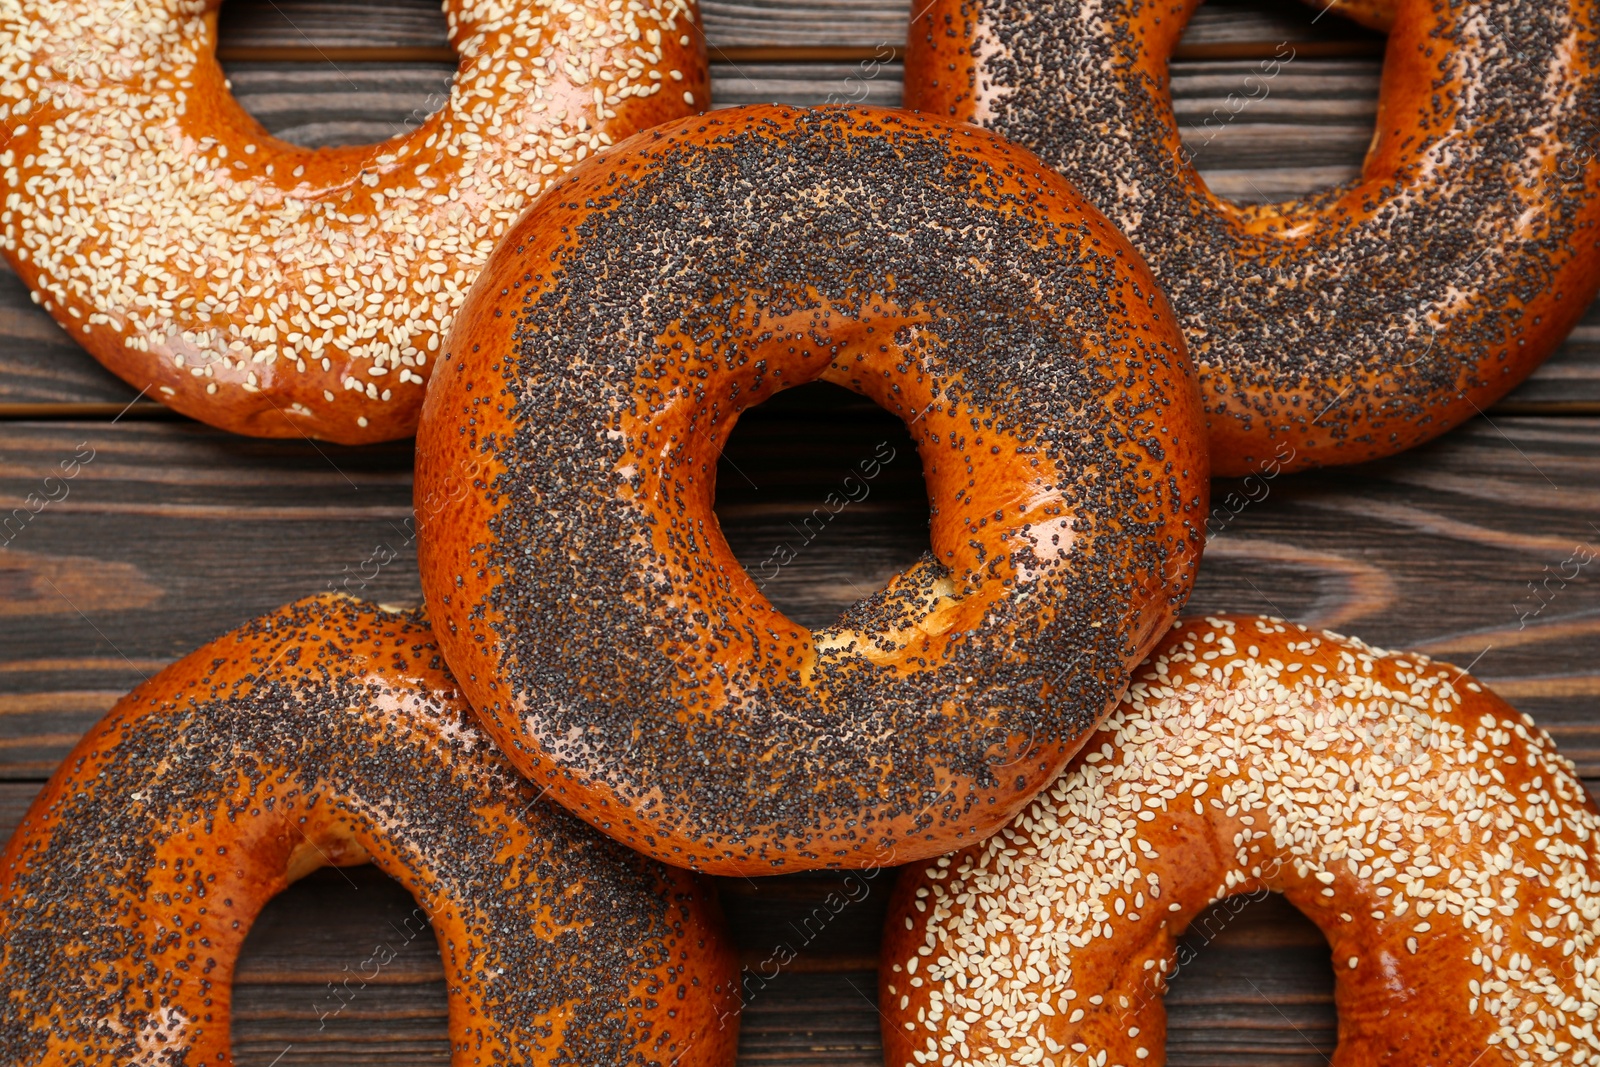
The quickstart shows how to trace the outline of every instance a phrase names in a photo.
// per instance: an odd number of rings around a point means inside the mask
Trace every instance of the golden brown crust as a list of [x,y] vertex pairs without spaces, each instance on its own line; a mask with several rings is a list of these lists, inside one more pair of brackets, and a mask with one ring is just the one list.
[[[1127,233],[1171,298],[1200,371],[1216,474],[1246,476],[1272,461],[1287,469],[1366,460],[1404,450],[1472,417],[1517,384],[1560,343],[1600,287],[1600,55],[1594,5],[1573,0],[1482,0],[1440,6],[1421,0],[1335,5],[1374,26],[1393,20],[1380,95],[1378,127],[1359,180],[1298,201],[1242,206],[1214,196],[1193,168],[1172,113],[1167,60],[1198,0],[935,0],[909,31],[906,106],[991,128],[1040,153]],[[1287,43],[1231,96],[1222,123],[1271,90],[1271,80],[1297,56]]]
[[1569,764],[1533,724],[1457,668],[1265,618],[1223,618],[1182,621],[1138,672],[1125,700],[1055,785],[989,842],[904,872],[891,903],[880,975],[887,1064],[955,1066],[1025,1062],[1036,1047],[1062,1065],[1086,1062],[1157,1067],[1165,1061],[1163,994],[1184,926],[1220,899],[1275,890],[1317,923],[1332,946],[1340,1029],[1334,1067],[1600,1063],[1592,1021],[1600,1007],[1600,883],[1592,851],[1600,821]]
[[[417,501],[423,586],[457,676],[512,758],[574,811],[623,841],[665,860],[726,873],[876,864],[934,854],[997,825],[1047,781],[1121,691],[1129,670],[1186,597],[1198,558],[1207,484],[1197,397],[1169,309],[1124,239],[1033,157],[985,133],[881,109],[766,107],[731,109],[637,137],[552,190],[507,237],[467,303],[426,406],[418,440]],[[819,378],[857,390],[905,420],[917,440],[930,495],[932,554],[816,633],[782,616],[731,554],[713,515],[715,457],[742,410],[781,389]]]
[[510,769],[479,731],[420,619],[329,595],[298,602],[211,643],[158,674],[123,700],[79,743],[32,806],[0,858],[0,1037],[8,1063],[160,1067],[230,1062],[229,1016],[234,960],[257,913],[288,882],[326,864],[375,863],[414,895],[435,930],[447,980],[453,1064],[732,1064],[737,1032],[737,967],[711,889],[696,878],[629,853],[548,803]]
[[413,434],[425,385],[452,317],[497,238],[538,193],[572,164],[641,129],[699,111],[710,100],[704,44],[694,0],[660,0],[630,5],[521,0],[502,6],[467,0],[445,3],[453,44],[463,57],[449,101],[381,144],[308,150],[273,139],[231,96],[214,55],[216,6],[187,0],[139,0],[112,5],[48,0],[28,4],[26,19],[0,20],[0,245],[37,300],[104,365],[152,398],[217,427],[265,437],[309,436],[356,444]]

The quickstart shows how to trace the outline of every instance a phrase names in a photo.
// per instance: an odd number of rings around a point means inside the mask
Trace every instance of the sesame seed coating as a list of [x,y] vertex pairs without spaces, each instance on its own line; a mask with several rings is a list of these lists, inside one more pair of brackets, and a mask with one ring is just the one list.
[[420,617],[324,595],[296,602],[199,649],[135,690],[80,742],[38,797],[0,858],[0,1043],[7,1064],[161,1067],[230,1063],[230,989],[239,950],[260,908],[289,882],[322,865],[373,862],[411,891],[434,928],[447,982],[452,1065],[731,1065],[737,1026],[720,1026],[719,1012],[737,1019],[736,969],[714,897],[695,877],[632,854],[550,803],[507,765],[474,723]]
[[[1361,461],[1402,451],[1472,417],[1519,383],[1561,342],[1600,288],[1600,29],[1589,0],[1354,0],[1339,7],[1372,26],[1391,24],[1375,132],[1360,179],[1297,201],[1239,205],[1213,195],[1191,165],[1172,111],[1168,59],[1197,0],[935,0],[909,29],[905,105],[988,127],[1036,151],[1117,223],[1146,258],[1176,310],[1201,377],[1217,474],[1246,475],[1292,444],[1292,468]],[[1223,122],[1247,106],[1296,55],[1287,44],[1225,103]]]
[[[1200,551],[1207,484],[1198,398],[1169,308],[1122,236],[1034,157],[984,132],[879,109],[734,108],[636,137],[550,191],[506,238],[469,299],[426,405],[418,440],[417,503],[423,588],[463,687],[513,761],[594,825],[657,858],[727,874],[903,862],[991,831],[1045,784],[1121,693],[1128,673],[1187,597]],[[777,612],[731,554],[713,513],[717,456],[742,411],[783,389],[820,378],[858,391],[905,420],[916,441],[930,493],[930,554],[815,633]]]
[[0,247],[42,305],[102,363],[153,398],[221,428],[268,437],[312,436],[353,443],[409,436],[444,333],[491,248],[530,201],[574,164],[641,129],[694,112],[710,101],[703,42],[694,0],[446,0],[450,40],[462,59],[447,103],[414,128],[376,145],[305,149],[274,139],[233,100],[214,54],[217,4],[203,0],[130,0],[126,3],[83,3],[76,0],[0,0]]
[[1333,949],[1340,1038],[1333,1065],[1600,1064],[1600,875],[1593,849],[1600,820],[1569,763],[1533,723],[1459,669],[1271,619],[1224,617],[1181,621],[1136,674],[1127,696],[1057,782],[1011,824],[986,842],[903,873],[891,902],[880,981],[888,1064],[1159,1066],[1165,1058],[1163,995],[1183,928],[1221,898],[1278,891],[1319,926]]

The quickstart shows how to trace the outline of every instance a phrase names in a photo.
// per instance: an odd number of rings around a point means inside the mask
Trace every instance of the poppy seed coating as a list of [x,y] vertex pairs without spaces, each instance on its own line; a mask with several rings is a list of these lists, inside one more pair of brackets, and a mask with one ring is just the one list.
[[[1119,695],[1133,663],[1168,624],[1190,588],[1201,545],[1207,477],[1194,383],[1167,304],[1121,235],[1033,157],[985,133],[878,109],[735,108],[633,139],[552,191],[508,237],[470,297],[423,413],[417,483],[424,588],[462,685],[514,762],[593,824],[660,859],[727,873],[902,862],[989,832],[1049,778]],[[929,488],[931,554],[829,626],[813,632],[776,612],[732,556],[713,514],[715,461],[740,412],[782,389],[819,379],[848,386],[904,419],[916,440]]]
[[475,725],[420,618],[326,595],[299,601],[203,647],[136,689],[81,741],[37,799],[0,859],[0,1042],[7,1064],[172,1067],[229,1062],[231,988],[237,954],[261,906],[291,881],[322,865],[373,862],[413,893],[435,930],[449,988],[452,1065],[519,1063],[574,1066],[731,1065],[736,1025],[719,1027],[717,1012],[736,1017],[735,965],[720,930],[714,897],[695,878],[628,852],[553,805],[511,770]]
[[[1295,202],[1241,206],[1213,196],[1191,166],[1171,106],[1168,58],[1198,0],[935,0],[909,29],[906,106],[984,126],[1036,151],[1121,227],[1147,260],[1175,308],[1200,375],[1217,474],[1248,475],[1292,444],[1288,469],[1365,460],[1402,451],[1478,414],[1522,380],[1559,344],[1600,288],[1600,31],[1588,0],[1418,0],[1345,6],[1371,24],[1393,20],[1378,107],[1379,123],[1359,180]],[[1287,44],[1227,101],[1219,121],[1230,121],[1296,56]]]

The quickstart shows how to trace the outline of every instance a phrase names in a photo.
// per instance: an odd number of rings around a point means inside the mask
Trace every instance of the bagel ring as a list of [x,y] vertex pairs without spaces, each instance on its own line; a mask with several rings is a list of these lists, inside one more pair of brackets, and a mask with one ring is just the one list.
[[732,1066],[737,1027],[737,967],[713,892],[694,876],[639,858],[549,803],[510,769],[475,725],[421,619],[326,595],[296,602],[201,648],[137,688],[79,743],[35,801],[0,858],[0,1041],[10,1064],[190,1065],[231,1063],[229,1019],[235,961],[256,914],[285,885],[321,866],[372,862],[411,891],[434,927],[446,979],[453,1065],[490,1063]]
[[[1390,26],[1375,131],[1359,180],[1294,201],[1244,205],[1213,195],[1189,161],[1172,108],[1168,60],[1198,0],[1168,5],[1123,0],[935,0],[911,25],[906,64],[905,106],[990,128],[1035,151],[1072,181],[1140,248],[1177,312],[1201,378],[1215,474],[1242,477],[1272,462],[1291,469],[1375,459],[1412,447],[1481,412],[1523,380],[1562,341],[1600,288],[1600,132],[1591,120],[1600,101],[1600,26],[1588,0],[1349,0],[1338,6],[1372,27]],[[1279,55],[1236,95],[1243,110],[1293,57]]]
[[[1037,159],[987,133],[879,108],[733,108],[639,135],[554,188],[507,234],[459,316],[419,428],[416,490],[422,582],[446,657],[487,726],[516,765],[597,827],[656,858],[721,874],[904,862],[992,831],[1048,781],[1121,692],[1131,667],[1167,627],[1190,587],[1201,548],[1208,478],[1195,385],[1165,301],[1123,237]],[[743,409],[813,379],[848,386],[901,418],[915,437],[929,488],[932,553],[816,633],[788,619],[763,596],[730,551],[713,511],[716,458]]]
[[1600,820],[1570,764],[1544,733],[1462,670],[1270,619],[1228,618],[1182,621],[1136,674],[1127,697],[1059,780],[1009,826],[982,844],[904,872],[891,899],[880,978],[887,1065],[1039,1063],[1160,1066],[1165,1060],[1164,991],[1183,959],[1176,938],[1219,900],[1276,891],[1316,923],[1331,945],[1339,1026],[1332,1067],[1429,1064],[1445,1067],[1600,1063],[1594,1020],[1600,1001],[1600,868],[1594,850]]
[[0,248],[44,308],[106,367],[155,400],[222,429],[269,437],[313,437],[358,444],[413,434],[424,389],[449,323],[493,245],[534,197],[572,164],[641,129],[700,110],[710,99],[704,47],[694,0],[642,0],[638,3],[445,0],[450,41],[462,59],[448,100],[438,111],[380,144],[307,149],[272,138],[235,100],[214,54],[219,0],[136,0],[112,4],[59,0],[11,0],[0,23]]

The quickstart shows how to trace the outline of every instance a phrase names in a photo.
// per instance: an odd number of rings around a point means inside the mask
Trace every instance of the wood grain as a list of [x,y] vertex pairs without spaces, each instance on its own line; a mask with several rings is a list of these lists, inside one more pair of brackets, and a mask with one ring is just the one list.
[[[1356,174],[1373,124],[1379,64],[1375,59],[1327,59],[1298,53],[1274,77],[1261,82],[1261,64],[1253,61],[1198,61],[1173,64],[1175,110],[1201,173],[1217,192],[1244,202],[1293,197],[1349,179]],[[451,64],[434,62],[348,64],[322,60],[314,63],[239,62],[228,65],[235,94],[272,132],[303,145],[373,142],[404,130],[438,105],[448,91]],[[99,367],[38,307],[12,273],[0,265],[0,418],[104,417],[135,400],[138,392]],[[714,99],[719,106],[768,101],[813,104],[831,100],[897,105],[902,79],[898,63],[742,61],[714,63]],[[1600,414],[1600,305],[1594,306],[1562,348],[1504,403],[1506,412]],[[167,418],[159,405],[140,400],[126,415],[130,419]]]
[[[315,872],[269,903],[252,930],[236,970],[234,1045],[240,1067],[301,1065],[382,1062],[408,1067],[449,1062],[445,1030],[446,996],[439,954],[431,939],[406,932],[418,929],[416,903],[372,866]],[[718,879],[723,906],[746,963],[740,1064],[840,1063],[867,1067],[880,1063],[873,963],[892,871],[863,880],[869,895],[831,915],[822,901],[852,874],[790,875],[758,881]],[[1330,956],[1318,930],[1277,897],[1249,904],[1236,915],[1223,906],[1197,920],[1186,940],[1195,957],[1179,972],[1168,999],[1173,1064],[1313,1063],[1332,1048],[1334,1028]],[[37,784],[0,783],[0,835],[9,835]],[[1293,1020],[1300,1033],[1258,1026],[1263,1008]],[[363,965],[381,945],[393,961],[376,973]]]
[[[49,469],[48,459],[86,439],[100,442],[56,516],[45,510],[16,539],[24,560],[0,553],[6,603],[0,754],[10,775],[42,775],[76,734],[140,676],[236,620],[344,572],[327,561],[364,558],[369,542],[404,546],[392,524],[405,516],[403,458],[377,450],[328,462],[308,447],[236,448],[244,442],[172,426],[21,426],[30,448],[7,443],[1,467],[8,495]],[[1596,586],[1576,582],[1524,631],[1493,593],[1568,556],[1568,541],[1587,538],[1585,511],[1596,500],[1594,463],[1583,459],[1594,421],[1498,420],[1466,431],[1390,469],[1285,479],[1230,521],[1218,538],[1196,603],[1218,611],[1277,607],[1302,619],[1341,620],[1357,632],[1467,660],[1489,647],[1477,669],[1525,707],[1544,700],[1543,719],[1594,774],[1593,673],[1600,618]],[[270,905],[242,960],[236,1040],[241,1064],[444,1063],[444,993],[432,945],[409,945],[381,980],[344,1001],[331,991],[412,906],[403,893],[369,869],[318,874]],[[829,919],[821,903],[838,875],[723,883],[724,902],[747,964],[758,977],[782,944],[800,955],[771,980],[753,980],[741,1057],[745,1064],[875,1063],[876,1037],[871,966],[887,875],[866,900]],[[1253,908],[1210,939],[1169,998],[1173,1065],[1315,1064],[1331,1049],[1334,1031],[1327,953],[1314,929],[1291,913]],[[850,462],[895,428],[846,401],[747,421],[722,473],[725,525],[747,561],[796,534],[791,525]],[[916,473],[897,459],[864,502],[801,554],[772,589],[799,617],[819,620],[920,549]],[[0,783],[0,833],[14,825],[37,782]],[[381,596],[414,596],[409,558],[361,591]],[[1521,510],[1500,507],[1524,467],[1544,485]],[[172,532],[211,549],[171,554]]]
[[[10,423],[0,446],[0,528],[10,541],[0,555],[0,779],[0,821],[8,828],[68,745],[125,690],[195,644],[283,601],[333,584],[376,599],[414,602],[417,592],[409,530],[409,457],[406,444],[352,450],[230,437],[182,422]],[[1600,773],[1600,723],[1591,712],[1600,684],[1600,575],[1586,568],[1535,597],[1527,585],[1559,572],[1579,544],[1599,544],[1600,420],[1491,417],[1405,456],[1363,468],[1217,486],[1216,533],[1192,607],[1198,610],[1264,610],[1347,629],[1379,642],[1428,649],[1466,664],[1543,722],[1590,775]],[[847,393],[815,385],[788,393],[746,415],[719,470],[719,515],[739,557],[751,565],[785,542],[799,550],[768,591],[802,622],[823,622],[925,547],[925,500],[910,444],[898,422]],[[241,963],[236,1040],[241,1064],[444,1064],[444,993],[433,946],[409,943],[394,966],[353,995],[343,983],[411,902],[371,869],[317,874],[269,905]],[[741,1053],[743,1064],[875,1064],[878,1055],[871,966],[888,880],[883,874],[865,899],[833,915],[822,903],[839,874],[722,883],[724,904],[752,977]],[[1315,1064],[1331,1049],[1335,1030],[1327,952],[1314,928],[1286,908],[1258,905],[1211,936],[1170,995],[1172,1065]],[[897,451],[867,495],[807,544],[796,523],[882,440]],[[64,497],[20,523],[13,510],[49,484],[68,486]],[[46,484],[66,458],[93,454],[69,481]],[[362,566],[381,545],[397,555],[389,567]],[[781,945],[797,952],[796,962],[772,972]]]
[[[418,599],[410,516],[409,442],[366,449],[230,438],[176,418],[99,368],[0,267],[0,835],[9,835],[42,781],[77,737],[132,685],[204,640],[289,599],[331,586],[392,603]],[[1215,534],[1191,610],[1271,611],[1465,664],[1550,729],[1586,775],[1600,776],[1600,562],[1574,568],[1580,547],[1600,545],[1600,304],[1595,305],[1558,354],[1490,415],[1419,451],[1362,468],[1216,486]],[[719,472],[719,515],[736,553],[752,565],[784,543],[800,549],[768,591],[800,621],[822,623],[926,547],[925,502],[909,442],[896,422],[852,397],[812,386],[747,415]],[[1207,182],[1242,201],[1292,197],[1354,176],[1373,125],[1381,38],[1283,0],[1212,0],[1192,20],[1173,70],[1175,110]],[[268,904],[239,963],[234,1045],[242,1067],[448,1064],[444,991],[437,950],[426,938],[404,943],[393,964],[363,986],[349,975],[380,941],[391,944],[414,902],[373,868],[317,872]],[[311,145],[386,138],[435,106],[454,64],[433,0],[227,0],[219,45],[238,97],[276,134]],[[741,1065],[876,1067],[880,1062],[873,965],[891,872],[880,874],[864,899],[833,914],[823,903],[845,874],[721,881],[723,905],[748,969]],[[1182,1067],[1315,1067],[1331,1054],[1336,1032],[1329,953],[1318,931],[1277,897],[1196,923],[1188,938],[1198,952],[1168,995],[1170,1063]],[[854,101],[898,103],[905,0],[702,0],[717,103]],[[802,543],[797,523],[881,439],[897,443],[898,459],[814,541]],[[1287,45],[1295,55],[1242,110],[1233,94]],[[60,465],[88,450],[69,480]],[[59,497],[33,514],[27,498]]]
[[[418,601],[410,527],[408,445],[355,449],[231,437],[183,423],[117,423],[16,423],[0,444],[0,558],[0,778],[37,777],[50,770],[72,739],[143,675],[214,635],[297,596],[334,586],[383,601]],[[1354,633],[1380,644],[1429,651],[1465,664],[1547,725],[1586,773],[1600,774],[1600,724],[1590,713],[1600,686],[1600,566],[1567,563],[1581,545],[1600,544],[1600,419],[1494,416],[1392,461],[1262,483],[1217,483],[1215,531],[1191,609],[1271,612]],[[749,414],[736,434],[719,477],[719,515],[734,551],[751,567],[788,544],[797,556],[768,587],[775,601],[803,622],[817,625],[880,584],[927,546],[921,478],[909,440],[896,420],[828,386],[809,386]],[[798,522],[881,439],[898,449],[864,502],[848,507],[813,544],[802,541]],[[61,463],[87,450],[94,456],[53,492],[66,496],[31,515],[26,498],[42,500]]]
[[[350,62],[364,52],[404,49],[449,58],[446,28],[440,5],[428,0],[231,0],[223,6],[218,45],[225,58],[259,58],[266,49],[295,49],[315,59],[328,54]],[[904,0],[700,0],[704,30],[713,51],[839,48],[872,49],[882,44],[903,46],[911,4]],[[1183,38],[1184,55],[1234,54],[1283,42],[1314,42],[1313,51],[1358,51],[1381,54],[1382,38],[1335,17],[1319,18],[1315,7],[1266,0],[1216,0],[1197,11]]]
[[[351,573],[379,542],[403,553],[358,592],[402,599],[416,595],[403,526],[408,482],[403,448],[352,450],[325,457],[309,445],[242,441],[179,424],[14,425],[0,449],[0,485],[11,502],[87,441],[96,449],[64,499],[31,519],[0,558],[0,650],[0,765],[9,777],[36,779],[121,691],[191,645],[262,609]],[[1550,594],[1549,606],[1522,629],[1512,606],[1522,587],[1589,537],[1600,469],[1592,446],[1597,420],[1484,420],[1406,458],[1356,471],[1285,478],[1221,525],[1195,605],[1212,610],[1278,610],[1399,645],[1427,647],[1465,662],[1487,648],[1476,670],[1543,720],[1592,774],[1600,765],[1592,707],[1600,640],[1600,588],[1591,573]],[[241,1064],[445,1063],[443,990],[432,946],[408,945],[392,969],[345,1002],[330,991],[411,904],[374,871],[317,874],[269,906],[241,964],[237,1040]],[[818,909],[836,875],[723,883],[724,904],[753,975],[786,944],[800,952],[796,963],[752,985],[742,1053],[746,1064],[873,1064],[877,1049],[870,966],[888,876],[877,878],[867,899],[830,918]],[[1293,914],[1252,909],[1215,935],[1178,981],[1170,999],[1172,1064],[1314,1064],[1331,1048],[1334,1026],[1327,955],[1314,929]],[[853,463],[899,429],[849,397],[792,393],[740,427],[723,470],[720,515],[742,559],[760,559]],[[873,493],[803,550],[770,589],[798,617],[818,622],[922,547],[920,484],[905,451],[873,482]],[[0,819],[8,830],[37,786],[36,780],[0,784]]]
[[[407,935],[417,905],[402,889],[371,867],[317,871],[268,904],[252,931],[236,971],[234,1046],[241,1067],[269,1067],[278,1055],[283,1065],[384,1062],[407,1067],[447,1063],[445,987],[437,949],[428,938]],[[879,1063],[872,960],[892,871],[868,882],[871,895],[837,914],[823,936],[807,938],[826,895],[850,875],[790,875],[759,882],[719,879],[720,895],[747,968],[741,1064]],[[1184,940],[1193,957],[1178,973],[1167,998],[1172,1065],[1317,1065],[1333,1050],[1336,1024],[1329,953],[1318,930],[1277,896],[1247,904],[1238,913],[1223,905],[1196,920]],[[37,784],[0,782],[0,835],[9,835]],[[392,962],[375,975],[360,966],[381,945],[391,949]],[[779,945],[798,954],[785,968],[771,965]]]

